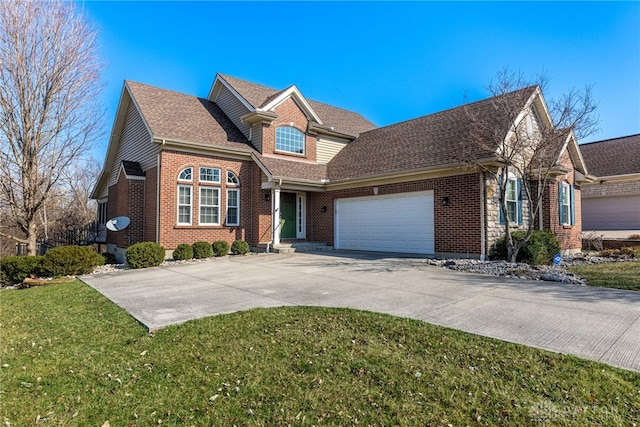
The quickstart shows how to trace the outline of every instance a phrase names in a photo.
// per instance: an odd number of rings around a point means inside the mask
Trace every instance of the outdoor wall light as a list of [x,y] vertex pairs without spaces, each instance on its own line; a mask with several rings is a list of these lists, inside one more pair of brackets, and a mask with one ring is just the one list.
[[321,211],[322,213],[326,213],[327,211],[327,206],[325,205],[326,206],[322,206]]
[[269,202],[271,198],[270,196],[271,196],[270,192],[268,191],[264,193],[266,203],[267,202]]
[[450,202],[449,199],[449,197],[443,197],[442,200],[442,206],[448,206]]

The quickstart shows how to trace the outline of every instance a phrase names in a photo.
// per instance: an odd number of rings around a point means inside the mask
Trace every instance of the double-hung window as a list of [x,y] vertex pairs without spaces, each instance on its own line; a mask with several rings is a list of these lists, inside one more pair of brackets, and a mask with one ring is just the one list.
[[177,207],[177,225],[191,225],[192,221],[192,208],[193,204],[192,185],[183,183],[188,182],[192,182],[193,178],[193,167],[186,167],[179,172],[178,179],[179,184],[178,187],[178,192],[177,196],[178,200]]
[[192,185],[178,185],[178,216],[177,221],[178,225],[191,225],[192,211]]
[[200,187],[200,207],[199,224],[204,225],[219,225],[219,193],[220,189],[216,187]]
[[235,226],[239,224],[239,189],[227,189],[227,212],[226,219],[227,225],[231,225]]
[[518,223],[518,185],[517,179],[513,178],[509,178],[506,184],[506,201],[507,217],[511,223]]
[[[505,206],[508,220],[512,224],[522,224],[522,199],[521,195],[522,187],[522,181],[514,176],[510,174],[505,184]],[[505,218],[501,208],[499,209],[500,221],[501,224],[505,223]],[[503,177],[499,177],[499,181],[502,182]]]
[[240,215],[239,216],[240,204],[240,189],[238,188],[240,184],[237,175],[231,171],[227,171],[227,183],[226,218],[226,225],[233,226],[239,225]]
[[575,225],[574,193],[574,186],[564,182],[560,182],[558,187],[559,203],[559,219],[560,225]]

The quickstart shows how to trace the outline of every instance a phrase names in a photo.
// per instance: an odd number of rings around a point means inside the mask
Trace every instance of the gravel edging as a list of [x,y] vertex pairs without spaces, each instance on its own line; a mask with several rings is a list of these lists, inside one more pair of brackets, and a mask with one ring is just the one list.
[[443,267],[453,270],[487,275],[525,279],[548,281],[585,286],[587,281],[568,271],[569,266],[588,265],[617,262],[634,261],[638,260],[626,257],[602,257],[581,253],[571,256],[564,257],[559,266],[541,265],[532,266],[525,263],[512,263],[502,260],[484,261],[469,259],[426,259],[426,264]]

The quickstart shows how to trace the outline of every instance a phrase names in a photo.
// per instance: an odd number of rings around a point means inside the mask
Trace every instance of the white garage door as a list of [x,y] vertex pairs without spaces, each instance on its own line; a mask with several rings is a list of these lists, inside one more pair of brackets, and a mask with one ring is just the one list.
[[339,249],[407,253],[425,254],[434,255],[434,216],[433,191],[377,196],[337,199],[335,203],[336,212],[334,248]]

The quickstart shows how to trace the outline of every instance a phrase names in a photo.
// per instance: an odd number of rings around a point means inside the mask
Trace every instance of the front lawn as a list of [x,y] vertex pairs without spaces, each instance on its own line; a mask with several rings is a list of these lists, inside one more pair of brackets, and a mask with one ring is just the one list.
[[587,280],[588,285],[593,286],[622,289],[627,290],[640,291],[640,262],[635,261],[631,262],[618,262],[577,266],[570,268],[571,272]]
[[81,281],[17,291],[0,290],[0,403],[4,425],[103,425],[107,420],[111,426],[152,425],[487,425],[633,425],[640,417],[640,374],[569,356],[560,355],[387,315],[343,309],[293,307],[255,310],[198,320],[160,330],[152,337],[130,316]]

